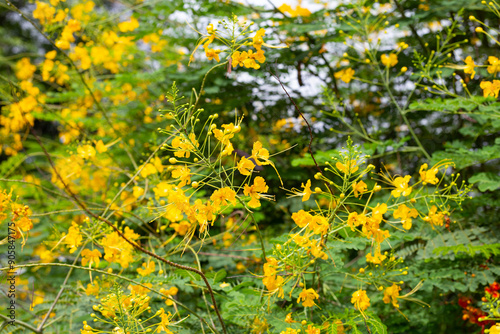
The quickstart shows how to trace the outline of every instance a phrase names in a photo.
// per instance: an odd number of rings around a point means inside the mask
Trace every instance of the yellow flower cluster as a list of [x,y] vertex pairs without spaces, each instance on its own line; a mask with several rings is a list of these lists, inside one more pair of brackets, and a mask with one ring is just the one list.
[[[255,32],[254,37],[245,37],[239,40],[239,38],[247,34],[246,31],[252,23],[248,26],[245,24],[242,25],[237,22],[238,17],[234,16],[232,23],[234,26],[238,26],[242,28],[240,35],[236,36],[234,30],[231,31],[232,39],[225,39],[217,30],[212,23],[207,26],[207,33],[197,44],[190,57],[190,62],[194,59],[193,56],[194,53],[202,44],[205,51],[205,55],[208,60],[215,60],[220,63],[220,54],[227,50],[215,49],[210,47],[214,40],[218,40],[229,47],[227,51],[230,53],[227,59],[229,63],[228,73],[231,73],[231,69],[239,66],[243,66],[247,68],[259,69],[260,67],[259,63],[264,63],[266,59],[262,46],[272,47],[264,42],[265,29],[262,28]],[[248,46],[251,45],[256,49],[255,50],[241,51],[239,49],[244,46]]]
[[285,3],[278,7],[278,9],[283,13],[287,13],[292,17],[307,17],[311,15],[311,14],[310,10],[299,5],[298,4],[294,10],[290,5],[289,5]]
[[22,246],[25,246],[26,240],[23,232],[29,232],[33,227],[33,222],[30,218],[32,213],[30,208],[26,205],[19,204],[12,200],[12,194],[4,189],[0,191],[0,222],[6,221],[6,219],[11,215],[11,223],[9,223],[9,231],[13,230],[15,235],[13,235],[9,232],[9,236],[15,238],[13,239],[18,239],[22,238]]

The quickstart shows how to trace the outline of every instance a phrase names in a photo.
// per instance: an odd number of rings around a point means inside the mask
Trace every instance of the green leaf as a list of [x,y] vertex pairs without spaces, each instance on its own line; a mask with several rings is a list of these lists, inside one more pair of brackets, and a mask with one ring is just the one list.
[[372,318],[368,318],[367,317],[366,322],[371,325],[372,333],[385,334],[387,334],[387,326],[383,324],[380,320],[381,319]]
[[213,280],[214,284],[219,282],[227,276],[227,274],[226,270],[222,269],[215,273]]
[[490,190],[490,191],[494,191],[500,188],[500,176],[496,174],[487,172],[483,172],[475,175],[469,179],[470,184],[471,183],[478,183],[478,187],[480,191],[484,192]]

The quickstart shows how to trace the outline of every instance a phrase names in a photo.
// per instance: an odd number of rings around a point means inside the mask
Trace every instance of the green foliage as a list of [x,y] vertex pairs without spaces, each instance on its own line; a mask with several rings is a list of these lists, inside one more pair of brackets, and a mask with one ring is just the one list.
[[[2,316],[0,327],[17,333],[32,332],[29,326],[45,325],[44,332],[120,333],[125,326],[132,333],[171,331],[175,333],[307,333],[308,326],[321,329],[321,333],[480,333],[481,326],[464,320],[460,298],[471,298],[474,313],[499,309],[493,301],[480,305],[484,289],[498,280],[500,247],[499,207],[500,111],[498,76],[498,5],[479,1],[406,1],[290,2],[278,8],[270,1],[258,5],[225,1],[127,1],[118,3],[44,0],[32,4],[0,2],[0,227],[1,271],[9,270],[7,224],[18,226],[16,240],[18,324],[11,327]],[[231,190],[237,196],[215,209],[216,190]],[[410,176],[410,193],[394,195],[399,177]],[[355,292],[366,291],[371,304],[365,311],[352,299]],[[123,311],[106,305],[106,299],[125,308],[124,296],[144,304]],[[399,205],[416,210],[416,217],[396,217]],[[319,296],[307,307],[301,294],[311,288]],[[325,220],[328,230],[312,233],[312,222]],[[302,227],[294,215],[302,210],[312,218]],[[393,286],[399,287],[396,306],[386,298]],[[253,166],[248,175],[239,165],[245,156]],[[380,204],[388,205],[377,222],[373,211]],[[355,226],[349,215],[354,213],[367,219]],[[253,187],[258,176],[266,182],[257,192]],[[271,259],[276,259],[276,274],[269,274]],[[83,255],[84,250],[99,251],[100,256]],[[257,141],[266,152],[254,153]],[[91,312],[106,321],[92,322]],[[378,263],[367,255],[385,257]],[[378,229],[391,235],[372,235]],[[284,280],[274,287],[271,278]],[[350,170],[352,159],[360,170]],[[94,329],[86,332],[84,321]],[[117,316],[105,313],[108,306]]]

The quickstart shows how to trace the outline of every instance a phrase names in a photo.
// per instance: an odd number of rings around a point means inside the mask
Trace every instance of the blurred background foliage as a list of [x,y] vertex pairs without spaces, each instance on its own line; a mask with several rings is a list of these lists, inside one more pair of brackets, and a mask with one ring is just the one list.
[[[475,30],[479,25],[471,16],[493,28],[498,28],[498,17],[479,0],[423,0],[365,1],[363,6],[372,10],[371,21],[384,20],[380,45],[373,55],[377,59],[398,49],[402,41],[410,46],[398,52],[397,65],[388,69],[392,80],[386,87],[367,59],[356,20],[362,16],[359,3],[327,1],[288,3],[289,7],[275,1],[217,1],[172,0],[168,1],[97,1],[84,26],[86,39],[106,42],[104,32],[116,30],[117,23],[134,16],[140,25],[128,35],[133,43],[121,60],[117,72],[94,65],[87,69],[71,68],[64,57],[57,58],[68,67],[69,79],[60,84],[44,81],[38,72],[33,79],[46,97],[46,104],[34,113],[34,129],[56,157],[76,150],[78,143],[99,137],[106,142],[121,138],[118,144],[122,151],[113,155],[123,169],[106,182],[109,192],[95,199],[91,188],[84,189],[78,194],[100,207],[116,192],[111,185],[126,182],[135,169],[127,155],[142,163],[164,139],[157,129],[165,127],[166,121],[158,110],[166,107],[164,95],[174,81],[186,99],[200,88],[205,75],[215,64],[198,51],[188,66],[190,55],[207,25],[235,15],[255,22],[255,27],[265,28],[265,43],[288,48],[266,49],[266,61],[259,70],[236,67],[229,74],[227,66],[215,67],[207,77],[198,107],[206,109],[201,118],[218,113],[222,125],[243,116],[242,130],[232,143],[240,156],[250,152],[252,143],[259,140],[275,155],[273,159],[287,189],[297,188],[317,172],[309,153],[309,129],[273,74],[277,75],[313,130],[312,150],[321,167],[345,145],[348,135],[369,157],[367,162],[401,175],[417,175],[419,166],[425,163],[434,164],[446,157],[452,159],[463,179],[475,184],[469,200],[451,213],[447,226],[438,231],[418,228],[396,235],[390,247],[410,268],[406,283],[414,287],[423,278],[424,283],[417,296],[432,307],[424,308],[417,304],[405,303],[402,310],[408,320],[388,305],[372,303],[390,333],[480,333],[481,327],[469,321],[471,317],[459,303],[460,298],[471,298],[473,307],[478,308],[483,289],[499,276],[500,233],[498,188],[500,184],[498,161],[500,154],[500,104],[496,98],[484,98],[479,82],[492,76],[483,68],[478,68],[475,79],[464,73],[465,58],[471,56],[477,64],[487,64],[488,56],[498,56],[499,44]],[[68,200],[12,180],[24,180],[61,193],[51,182],[50,168],[33,136],[27,130],[18,131],[23,140],[22,148],[13,149],[15,133],[1,132],[0,184],[37,210],[42,204],[44,212],[66,209]],[[40,64],[53,45],[4,1],[0,0],[0,103],[7,106],[18,93],[15,76],[15,63],[27,56],[33,64]],[[261,172],[270,187],[269,193],[276,194],[276,203],[265,202],[256,216],[266,241],[290,230],[291,213],[308,206],[296,198],[287,198],[274,171],[267,168]],[[52,332],[67,332],[69,318],[72,333],[79,328],[93,301],[79,289],[88,282],[88,273],[75,273],[76,278],[59,304]],[[233,252],[220,248],[220,241],[198,255],[201,262],[217,272],[223,269],[234,276],[223,280],[237,284],[239,275],[250,275],[244,270],[257,271],[259,263],[252,259],[253,251]],[[42,268],[30,272],[38,291],[44,291],[45,299],[34,311],[25,311],[24,320],[41,319],[66,276],[66,268]],[[75,216],[66,212],[58,216],[40,216],[18,262],[37,260],[36,247],[52,233],[63,233]],[[425,77],[420,70],[438,44],[449,37],[449,43],[458,43],[436,56],[443,67],[431,67]],[[181,272],[170,276],[168,283],[183,287],[185,294],[180,300],[202,310],[202,303],[188,297],[187,277]],[[364,252],[366,245],[338,251],[338,266],[348,263]],[[106,111],[108,121],[86,92],[79,75],[90,82]],[[151,203],[144,201],[133,207],[132,212],[147,222],[156,216],[143,208]],[[11,2],[30,18],[37,4],[24,1]],[[445,83],[454,96],[427,88],[434,84],[431,79]],[[354,78],[347,84],[336,73],[347,68],[355,69]],[[225,317],[237,327],[244,327],[243,315],[226,313]],[[223,304],[223,312],[234,312],[234,308],[224,305],[242,297],[235,290]],[[88,100],[84,113],[64,112],[68,105],[79,105]],[[188,252],[181,258],[178,254],[173,257],[181,263],[193,263],[193,255]],[[68,0],[59,4],[60,8],[70,8],[86,3]],[[402,116],[407,119],[425,151],[420,150]],[[62,26],[44,32],[55,42]],[[214,257],[206,254],[218,252],[242,257]],[[79,304],[80,310],[64,310],[59,306]],[[327,312],[344,313],[344,308],[333,305]],[[115,130],[102,130],[104,122],[112,123]],[[71,256],[61,255],[58,261],[71,263]],[[268,318],[274,329],[280,328],[278,321]],[[139,227],[125,219],[125,224],[141,232]],[[224,228],[215,227],[212,233],[215,238]],[[24,286],[27,294],[32,288],[31,281]],[[186,321],[196,328],[195,318]],[[168,156],[159,154],[166,165]],[[345,276],[337,276],[334,280],[343,281]]]

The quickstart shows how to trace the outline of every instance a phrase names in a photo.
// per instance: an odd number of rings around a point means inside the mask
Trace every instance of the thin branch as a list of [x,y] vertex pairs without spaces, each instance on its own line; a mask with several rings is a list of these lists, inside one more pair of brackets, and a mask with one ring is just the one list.
[[2,314],[0,314],[0,318],[1,318],[8,322],[13,321],[21,326],[34,332],[35,333],[42,333],[42,331],[40,331],[36,328],[18,319],[12,320],[6,316]]
[[[301,117],[306,123],[308,127],[310,138],[308,146],[309,152],[318,171],[323,175],[323,172],[317,163],[317,162],[314,155],[312,150],[313,134],[312,129],[309,123],[305,117],[302,113],[297,105],[284,86],[283,82],[281,80],[278,75],[277,71],[274,73],[270,71],[271,75],[277,80],[288,97]],[[333,194],[333,192],[329,185],[330,184],[325,183],[325,184],[328,188],[329,189],[331,194]]]

